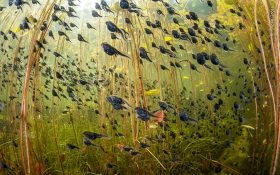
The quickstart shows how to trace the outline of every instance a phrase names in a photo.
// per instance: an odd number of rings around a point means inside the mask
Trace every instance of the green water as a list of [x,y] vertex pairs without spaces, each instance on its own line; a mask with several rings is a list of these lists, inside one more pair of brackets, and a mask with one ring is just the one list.
[[[272,90],[276,92],[277,84],[272,52],[267,18],[257,15],[266,58],[266,66],[261,54],[254,21],[254,2],[233,1],[225,0],[214,1],[182,0],[177,2],[172,0],[159,1],[147,0],[143,1],[137,0],[126,9],[116,0],[106,0],[107,6],[96,0],[58,1],[54,0],[34,2],[18,1],[0,1],[0,42],[1,46],[0,85],[0,174],[67,174],[71,175],[88,174],[205,174],[271,174],[273,170],[272,161],[275,154],[275,127],[277,123],[274,118],[272,98],[264,67],[268,69],[267,75],[271,78]],[[115,55],[104,49],[104,42],[120,52]],[[259,2],[259,14],[266,13],[263,2]],[[271,11],[276,6],[274,2],[268,1]],[[148,58],[141,54],[141,46],[146,51]],[[116,25],[110,29],[107,24],[108,20]],[[93,10],[103,17],[92,17]],[[78,33],[83,37],[82,41],[77,37]],[[197,19],[189,13],[195,12]],[[164,102],[165,106],[161,106],[158,102]],[[97,8],[96,3],[100,5],[102,9]],[[127,23],[128,18],[131,24]]]

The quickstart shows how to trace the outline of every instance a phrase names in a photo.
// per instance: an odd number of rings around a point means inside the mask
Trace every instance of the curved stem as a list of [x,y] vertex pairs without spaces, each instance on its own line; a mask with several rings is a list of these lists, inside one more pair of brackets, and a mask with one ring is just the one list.
[[261,38],[259,29],[257,21],[257,6],[258,0],[255,0],[254,7],[254,15],[255,23],[256,27],[257,35],[259,42],[261,50],[261,52],[264,64],[264,68],[266,76],[268,83],[271,96],[273,109],[275,126],[275,141],[273,158],[272,163],[272,175],[274,175],[276,170],[278,157],[279,151],[279,145],[277,123],[278,123],[277,116],[276,107],[275,98],[272,85],[269,74],[267,68],[267,62],[266,57],[264,53],[264,49],[262,44],[262,40]]
[[[279,60],[280,56],[279,47],[279,17],[280,5],[280,1],[278,0],[276,0],[276,6],[275,31],[275,41],[274,41],[276,53],[275,52],[275,57],[277,65],[276,75],[277,77],[277,104],[278,118],[280,114],[279,112],[279,108],[280,94],[279,96],[280,91],[279,80],[280,76],[279,65],[280,64]],[[280,126],[279,117],[276,124],[276,133],[277,133],[275,142],[273,160],[272,159],[271,174],[274,175],[275,175],[277,170],[277,166],[279,154],[280,133]]]

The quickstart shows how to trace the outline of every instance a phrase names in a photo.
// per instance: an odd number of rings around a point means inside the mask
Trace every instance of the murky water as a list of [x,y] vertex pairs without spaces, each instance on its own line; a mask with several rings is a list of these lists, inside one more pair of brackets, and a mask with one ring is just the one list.
[[278,136],[277,93],[278,45],[271,41],[271,37],[278,37],[270,31],[278,22],[274,9],[278,5],[272,1],[257,2],[257,9],[253,1],[207,0],[199,1],[169,0],[106,0],[72,0],[64,1],[52,0],[44,1],[10,0],[0,2],[0,42],[1,46],[0,107],[0,172],[4,174],[158,174],[277,174]]

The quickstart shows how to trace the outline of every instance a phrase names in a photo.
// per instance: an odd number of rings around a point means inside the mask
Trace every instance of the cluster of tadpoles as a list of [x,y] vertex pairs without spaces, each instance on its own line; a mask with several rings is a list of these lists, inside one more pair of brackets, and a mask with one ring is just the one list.
[[[158,50],[153,57],[157,59],[154,63],[148,54],[150,50],[146,35],[144,35],[144,40],[148,48],[140,47],[140,38],[142,37],[137,35],[133,26],[128,25],[128,31],[117,28],[113,22],[109,21],[105,23],[111,32],[119,33],[126,40],[128,35],[132,37],[130,51],[134,78],[134,82],[131,82],[130,77],[127,77],[128,85],[126,90],[123,86],[123,91],[131,92],[131,83],[134,83],[134,87],[135,97],[133,98],[130,93],[128,101],[113,95],[107,97],[107,99],[115,110],[133,110],[132,106],[138,106],[134,108],[137,118],[143,121],[149,121],[151,117],[157,117],[147,110],[148,102],[147,98],[145,94],[143,68],[141,63],[141,59],[145,59],[155,65],[157,72],[157,77],[160,94],[160,100],[163,101],[164,97],[162,90],[162,78],[160,70],[165,68],[159,63],[163,61],[161,57],[158,57]],[[38,72],[40,71],[39,64],[41,50],[45,50],[41,44],[47,34],[47,30],[41,32],[39,27],[34,27],[30,39],[30,46],[28,60],[25,71],[25,75],[23,91],[22,95],[20,123],[20,140],[21,156],[24,172],[24,174],[31,174],[31,147],[32,147],[30,139],[28,137],[28,106],[29,89],[32,75],[36,75],[32,81],[32,93],[36,96],[36,90],[39,85],[37,83],[40,79]],[[274,120],[275,141],[271,172],[272,175],[276,174],[279,154],[280,137],[279,102],[280,87],[278,83],[273,83],[270,73],[267,69],[268,58],[262,43],[263,43],[258,25],[258,0],[254,0],[254,17],[256,26],[257,38],[259,42],[261,53],[263,59],[265,72],[269,88],[272,101]],[[274,14],[275,27],[273,29],[271,25],[272,21],[269,16],[268,1],[263,1],[268,22],[273,57],[275,66],[276,82],[280,82],[279,67],[280,67],[279,36],[279,20],[280,2],[276,0]],[[181,121],[185,121],[198,122],[183,112],[179,112],[180,105],[179,103],[177,73],[175,69],[170,72],[170,77],[176,77],[170,79],[170,85],[172,85],[174,95],[175,107],[168,104],[160,104],[161,109],[169,108],[172,108],[179,116]],[[58,0],[49,1],[44,5],[39,18],[37,26],[43,26],[45,21],[49,21],[45,28],[50,28],[53,19],[52,12]],[[116,63],[114,56],[119,55],[130,58],[128,56],[114,49],[115,42],[111,44],[104,42],[100,45],[104,48],[105,53],[112,56],[113,61],[107,61],[106,64],[111,65]],[[133,16],[127,12],[128,19],[126,19],[127,23],[132,23],[140,27],[142,33],[152,33],[147,28],[143,28],[140,20],[138,16]],[[64,40],[60,37],[58,41],[56,51],[54,52],[56,65],[55,63],[54,71],[59,68],[58,65],[59,60],[58,57],[64,57],[58,53],[63,50],[64,44]],[[58,153],[60,154],[57,138],[59,126],[55,126],[55,122],[54,105],[52,105],[52,121],[54,132],[56,145]],[[18,55],[21,45],[24,44],[23,39],[26,34],[19,36],[13,61],[16,65],[16,59]],[[133,137],[137,142],[138,120],[136,126],[134,119],[131,118]],[[122,8],[132,11],[138,8],[129,9],[133,4],[123,0],[120,3]],[[122,65],[126,72],[129,76],[130,66],[129,60],[122,60]],[[104,100],[100,100],[101,113],[103,117],[102,122],[104,122],[105,110],[105,104]],[[211,60],[213,64],[223,66],[213,54]],[[89,43],[82,35],[78,33],[78,40],[82,43]],[[16,0],[16,5],[19,9],[27,2]],[[101,91],[99,95],[99,99],[106,99],[106,92]],[[36,114],[36,98],[32,107],[32,114]],[[98,70],[100,72],[102,60],[101,56],[97,63]],[[216,42],[215,45],[221,47],[225,50],[230,49],[226,46]],[[80,64],[82,61],[82,55],[84,55],[81,43],[80,48]],[[258,132],[259,119],[256,113],[256,132]],[[97,11],[92,11],[92,16],[102,17]],[[25,22],[21,24],[21,28],[28,28],[28,23]],[[10,94],[12,94],[17,90],[11,86]],[[198,71],[195,65],[191,65],[191,69]],[[109,13],[113,13],[106,5],[105,8]],[[115,91],[115,86],[114,82],[110,90]],[[213,5],[211,1],[207,1],[207,4],[212,7]],[[169,13],[173,13],[174,9],[168,8]],[[245,1],[243,5],[253,5]],[[210,95],[206,97],[209,99],[215,98]],[[162,37],[154,34],[153,38]],[[208,65],[204,64],[202,59],[201,64],[207,67]],[[139,105],[141,100],[143,101],[143,106]],[[0,162],[1,167],[7,166]],[[194,95],[196,88],[192,87]],[[31,1],[37,5],[38,1]],[[12,82],[16,81],[16,78],[12,78]],[[2,20],[5,23],[7,16]],[[139,9],[134,13],[140,13]],[[100,19],[99,21],[99,30],[100,28]],[[51,103],[54,104],[54,98]],[[191,82],[193,78],[191,74]],[[131,105],[134,101],[135,105]],[[89,143],[87,139],[85,143]],[[64,167],[61,165],[62,171]],[[194,18],[196,16],[189,16]],[[181,71],[180,74],[182,80]]]

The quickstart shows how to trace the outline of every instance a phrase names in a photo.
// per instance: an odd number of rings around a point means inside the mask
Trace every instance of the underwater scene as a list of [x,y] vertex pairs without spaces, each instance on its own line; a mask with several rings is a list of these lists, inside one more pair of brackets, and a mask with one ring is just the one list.
[[280,137],[280,69],[279,22],[280,0],[0,0],[0,174],[7,175],[216,175],[280,175],[279,147]]

